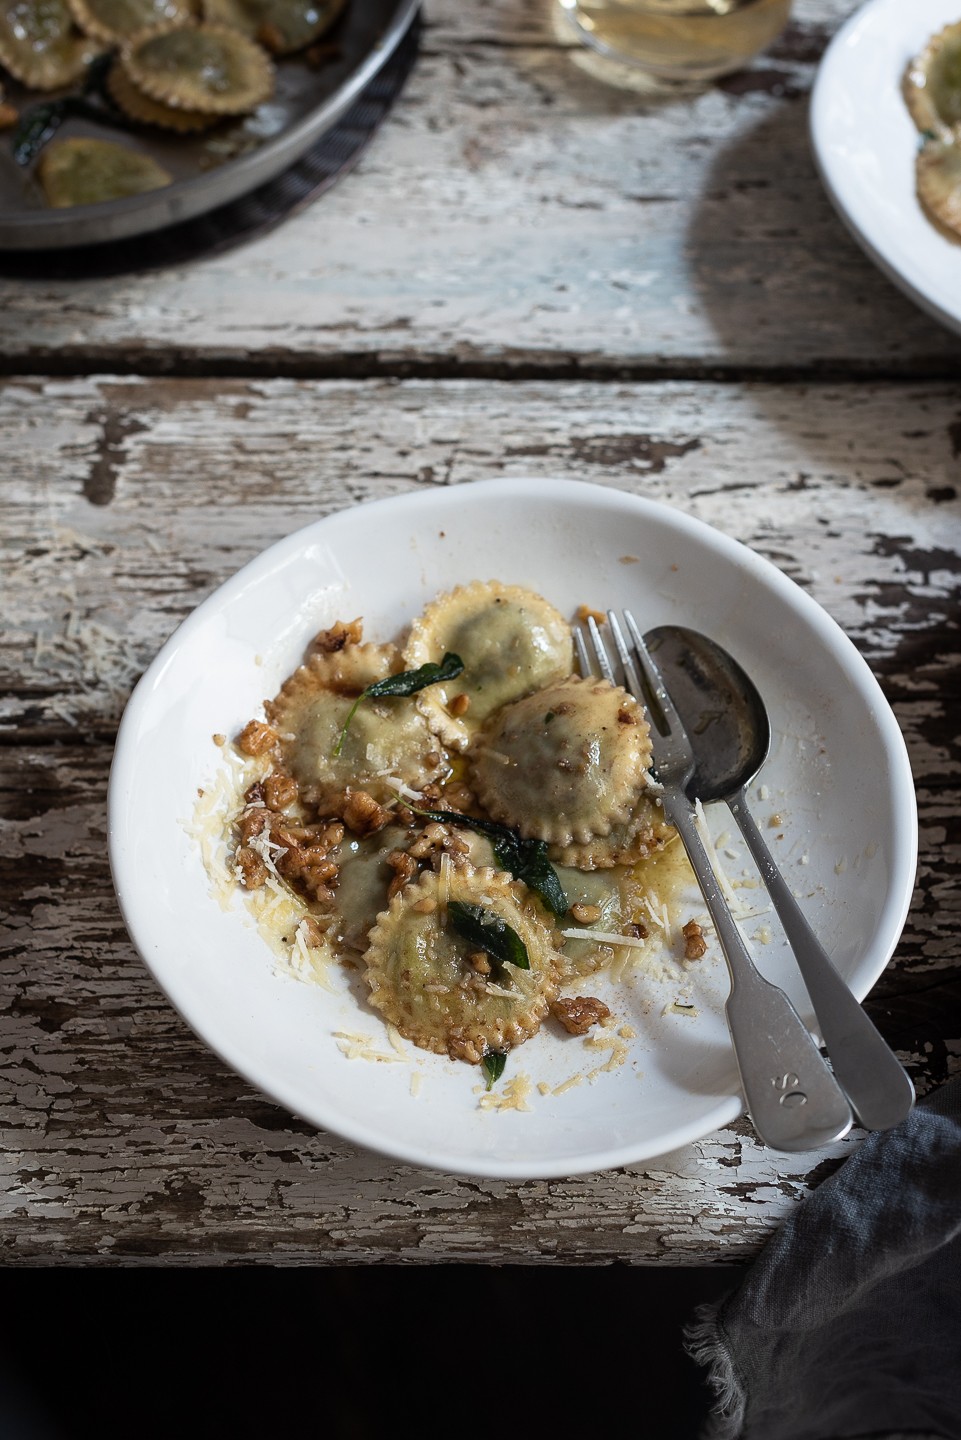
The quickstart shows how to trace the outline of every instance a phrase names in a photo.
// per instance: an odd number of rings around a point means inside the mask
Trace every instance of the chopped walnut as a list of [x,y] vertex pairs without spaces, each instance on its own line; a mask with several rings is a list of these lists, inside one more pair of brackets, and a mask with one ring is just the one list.
[[463,868],[470,855],[470,845],[454,828],[438,822],[430,822],[409,847],[409,854],[419,861],[429,861],[434,869],[438,869],[443,855],[448,855],[456,868]]
[[355,834],[362,835],[373,833],[387,825],[392,817],[390,811],[382,807],[365,791],[348,791],[342,814],[343,821]]
[[253,850],[247,847],[240,847],[236,854],[236,860],[240,870],[240,882],[246,889],[256,889],[262,886],[267,879],[268,871],[263,859]]
[[264,805],[256,805],[243,810],[238,822],[238,832],[242,844],[246,844],[263,830],[268,818],[268,813]]
[[600,919],[602,912],[600,906],[582,903],[575,903],[570,908],[570,913],[574,920],[581,924],[593,923]]
[[484,975],[490,975],[492,968],[489,958],[482,949],[472,953],[468,958],[470,964],[473,970],[479,974]]
[[418,874],[418,867],[415,859],[407,852],[393,849],[387,857],[387,864],[395,872],[388,889],[388,900],[396,894],[411,880]]
[[275,771],[263,783],[264,799],[267,807],[273,811],[279,811],[286,808],[296,800],[298,793],[297,783],[292,776],[282,771]]
[[617,719],[620,725],[633,726],[638,724],[637,715],[625,706],[618,710]]
[[304,940],[308,948],[315,948],[321,945],[324,939],[324,932],[314,916],[307,915],[301,920],[300,925]]
[[245,754],[252,757],[260,756],[276,745],[278,738],[277,733],[271,726],[259,721],[251,720],[244,728],[238,738],[238,748]]
[[465,1033],[464,1028],[460,1026],[451,1026],[448,1035],[448,1053],[451,1059],[459,1059],[469,1063],[480,1064],[483,1058],[483,1052],[469,1034]]
[[469,812],[476,804],[476,798],[468,785],[462,782],[455,781],[448,784],[443,791],[444,808],[460,813]]
[[320,631],[311,642],[311,649],[323,653],[334,653],[343,649],[346,645],[360,643],[363,631],[361,617],[359,617],[351,622],[337,622],[329,629]]
[[584,996],[557,998],[549,1004],[550,1012],[570,1034],[584,1035],[596,1024],[611,1016],[610,1008],[597,998]]
[[692,919],[681,928],[685,941],[685,960],[692,961],[702,958],[707,951],[707,945],[704,939],[702,929],[699,923]]
[[303,882],[308,888],[313,889],[319,883],[325,884],[337,876],[338,868],[335,862],[329,859],[326,850],[322,847],[308,847],[292,846],[276,859],[277,870],[287,878]]

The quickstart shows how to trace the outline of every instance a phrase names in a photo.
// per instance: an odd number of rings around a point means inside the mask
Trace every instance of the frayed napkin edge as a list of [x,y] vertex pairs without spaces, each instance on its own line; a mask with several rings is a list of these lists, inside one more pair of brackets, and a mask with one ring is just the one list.
[[693,1320],[683,1328],[684,1350],[696,1364],[707,1370],[706,1381],[715,1396],[715,1405],[698,1440],[737,1440],[743,1430],[746,1398],[737,1376],[719,1321],[722,1301],[697,1306]]

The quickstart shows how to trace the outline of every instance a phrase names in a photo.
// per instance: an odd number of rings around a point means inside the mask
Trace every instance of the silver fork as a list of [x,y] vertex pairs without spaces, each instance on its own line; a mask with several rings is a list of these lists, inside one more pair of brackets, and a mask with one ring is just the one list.
[[[649,714],[653,752],[653,774],[662,788],[663,810],[678,832],[690,860],[729,969],[731,989],[724,1008],[748,1110],[759,1139],[773,1149],[789,1153],[813,1149],[843,1137],[853,1124],[852,1109],[815,1043],[785,993],[760,975],[727,904],[696,823],[696,809],[685,791],[694,771],[694,753],[655,663],[630,612],[623,613],[632,641],[628,647],[615,612],[607,611],[608,622],[627,688]],[[605,679],[618,683],[597,623],[590,617],[587,622],[597,666]],[[582,633],[575,633],[582,673],[590,674],[594,667]]]

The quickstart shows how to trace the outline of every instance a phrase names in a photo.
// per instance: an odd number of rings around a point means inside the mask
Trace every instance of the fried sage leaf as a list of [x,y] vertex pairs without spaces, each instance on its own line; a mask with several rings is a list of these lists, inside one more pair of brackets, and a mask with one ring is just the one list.
[[557,875],[547,856],[547,845],[545,841],[526,839],[505,825],[452,811],[421,809],[413,805],[409,800],[399,797],[404,805],[414,813],[432,821],[457,825],[472,830],[490,839],[497,864],[536,892],[555,916],[561,918],[568,912],[568,901]]
[[483,1058],[483,1068],[488,1077],[486,1089],[489,1093],[492,1089],[494,1084],[502,1075],[506,1066],[507,1054],[501,1051],[488,1051]]
[[360,703],[366,699],[394,696],[410,696],[432,684],[455,678],[462,673],[464,666],[459,656],[448,651],[440,662],[429,662],[416,669],[389,676],[366,687],[357,698],[349,712],[333,753],[335,758],[339,755],[349,726]]
[[527,948],[520,936],[496,913],[480,905],[457,901],[449,901],[447,908],[448,918],[455,932],[488,955],[499,965],[510,964],[521,970],[530,970],[530,963]]

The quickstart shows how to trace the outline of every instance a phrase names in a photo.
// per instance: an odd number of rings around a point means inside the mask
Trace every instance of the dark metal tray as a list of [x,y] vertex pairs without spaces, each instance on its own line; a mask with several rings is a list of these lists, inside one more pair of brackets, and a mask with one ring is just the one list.
[[[416,15],[421,0],[351,0],[335,34],[339,54],[317,71],[300,56],[278,61],[276,94],[253,115],[202,137],[178,137],[142,126],[128,132],[79,118],[66,120],[57,135],[88,134],[132,144],[150,154],[176,178],[169,186],[127,199],[65,209],[49,209],[30,168],[22,169],[14,161],[8,135],[0,149],[0,249],[64,248],[114,241],[159,230],[209,212],[247,193],[289,169],[341,117],[393,53]],[[17,108],[49,98],[10,83],[5,86],[9,99]],[[229,159],[232,149],[246,152]]]

